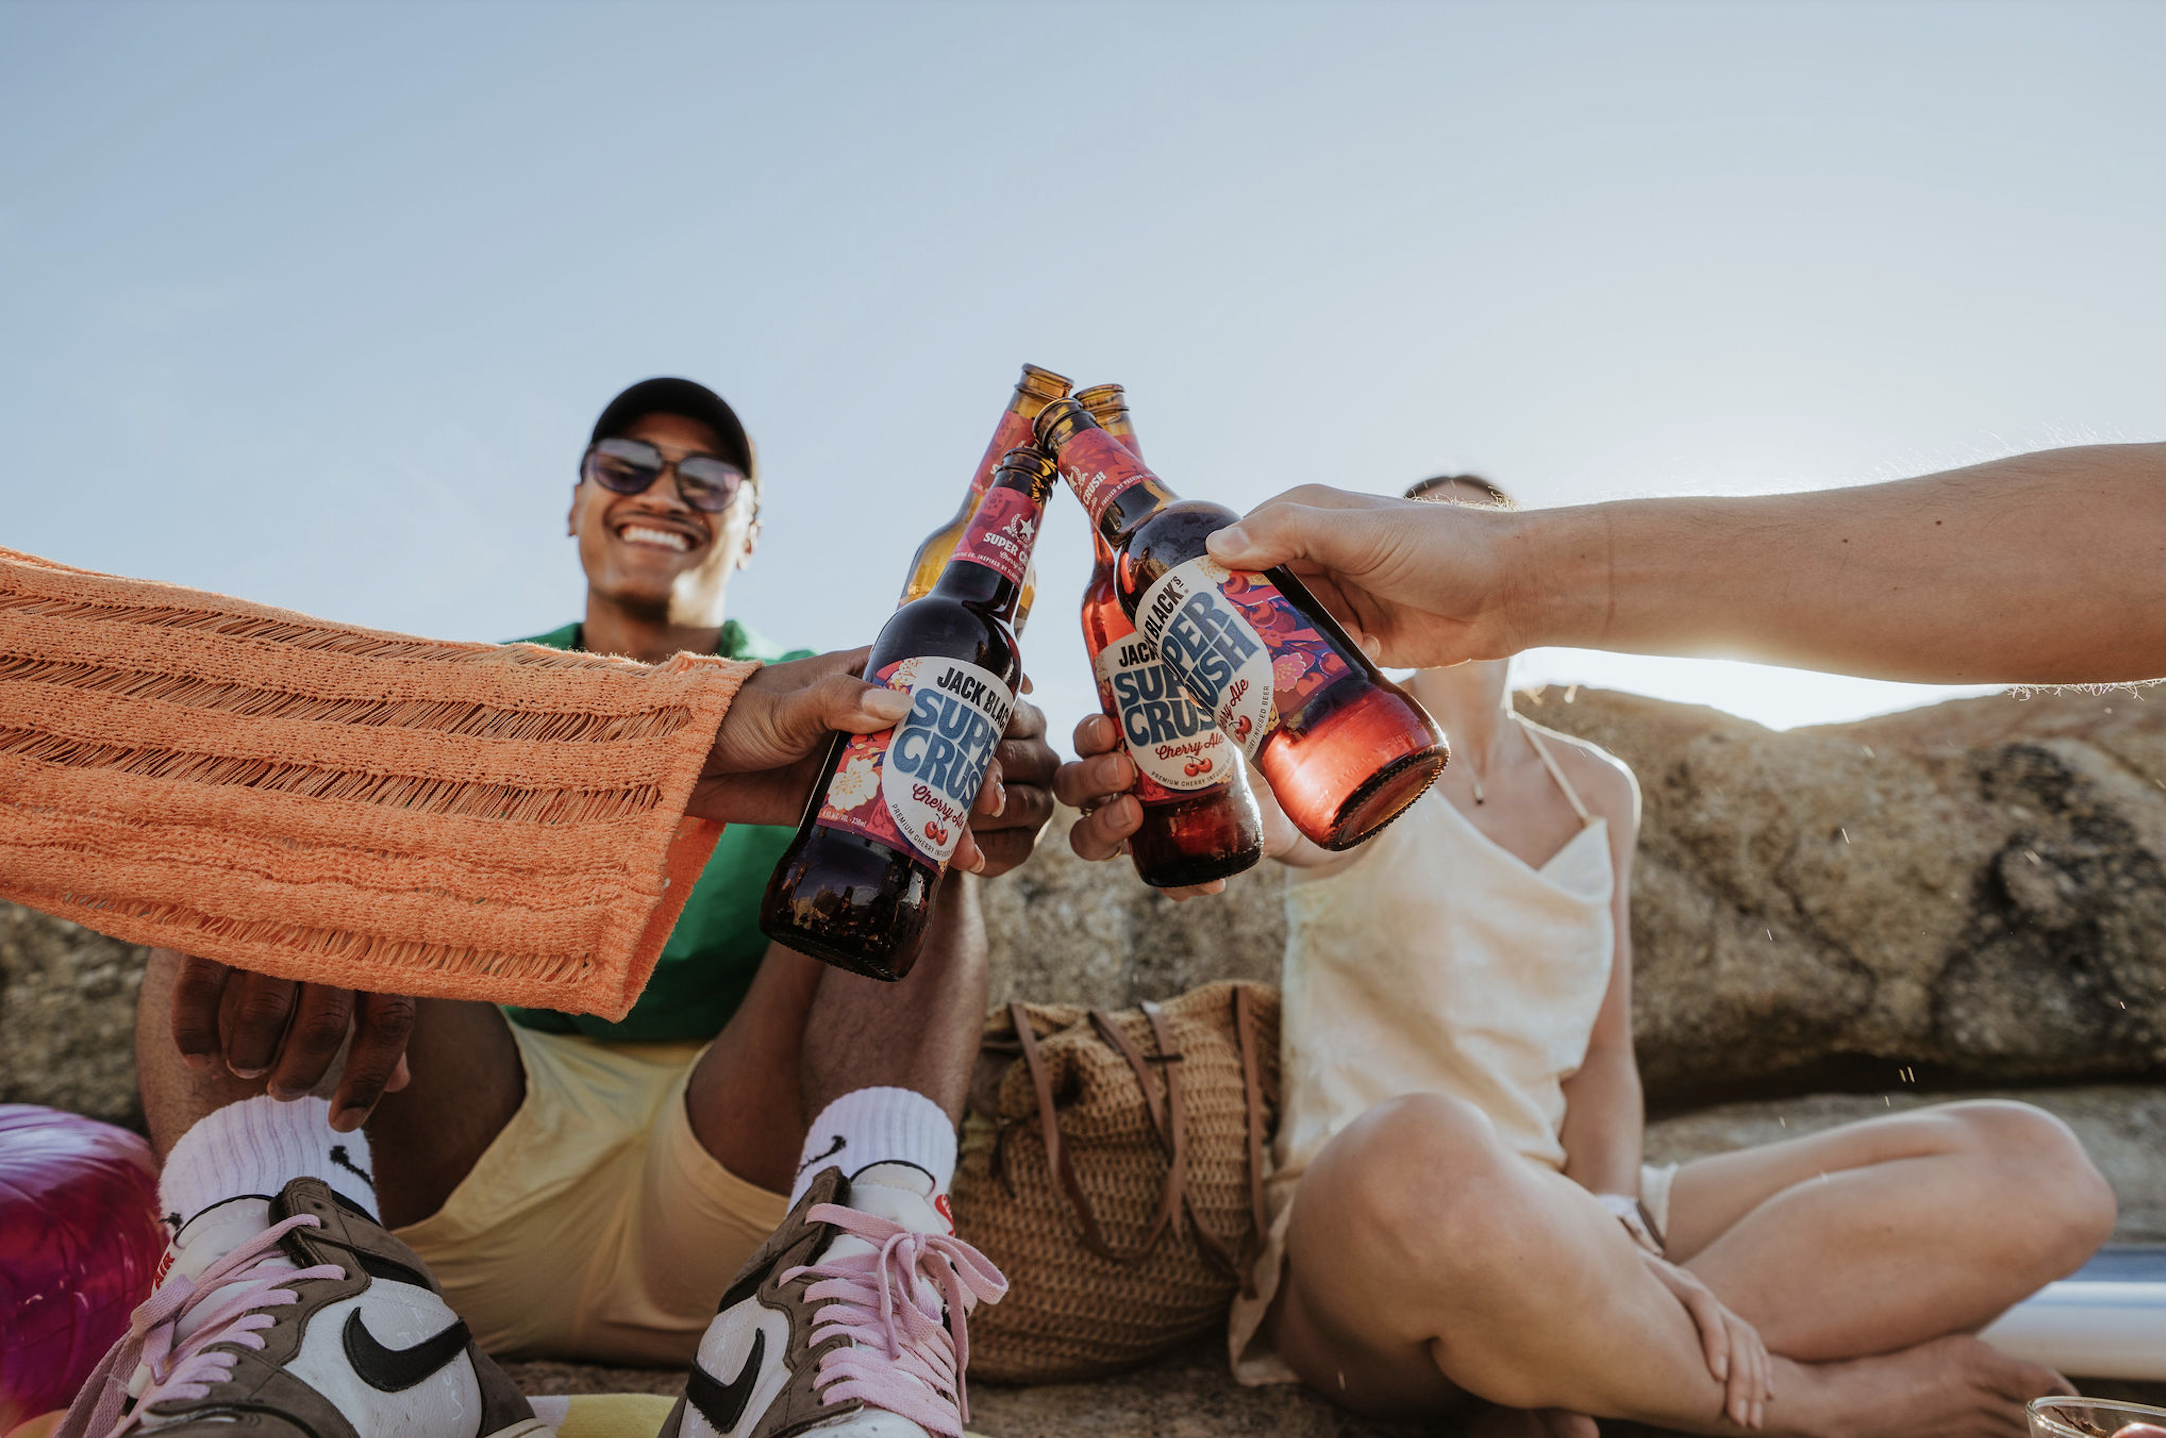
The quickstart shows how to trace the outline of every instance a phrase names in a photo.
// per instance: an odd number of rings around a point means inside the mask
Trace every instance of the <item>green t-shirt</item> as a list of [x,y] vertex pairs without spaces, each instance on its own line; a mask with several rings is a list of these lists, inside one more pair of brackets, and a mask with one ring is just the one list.
[[[758,926],[758,910],[769,877],[795,832],[790,827],[732,824],[725,828],[675,927],[640,998],[624,1021],[613,1023],[595,1017],[507,1006],[505,1011],[514,1022],[533,1029],[627,1042],[713,1039],[743,1001],[768,945]],[[730,659],[778,660],[805,657],[811,650],[780,652],[749,628],[732,619],[724,624],[715,652]],[[582,625],[575,623],[524,641],[564,650],[582,650]]]

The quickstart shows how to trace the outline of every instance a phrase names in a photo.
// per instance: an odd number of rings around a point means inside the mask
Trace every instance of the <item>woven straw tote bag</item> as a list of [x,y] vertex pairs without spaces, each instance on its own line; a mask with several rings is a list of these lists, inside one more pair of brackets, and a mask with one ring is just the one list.
[[959,1231],[997,1263],[1012,1284],[1007,1297],[971,1317],[971,1376],[997,1381],[1039,1382],[1093,1377],[1146,1361],[1222,1326],[1262,1239],[1262,1158],[1276,1121],[1279,1085],[1279,999],[1269,986],[1225,981],[1117,1014],[1079,1006],[1012,1004],[989,1014],[952,1199]]

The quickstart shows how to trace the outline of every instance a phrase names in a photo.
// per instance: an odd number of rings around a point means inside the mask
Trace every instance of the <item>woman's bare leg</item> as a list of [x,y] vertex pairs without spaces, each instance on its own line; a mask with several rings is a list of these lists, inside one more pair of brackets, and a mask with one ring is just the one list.
[[[1378,1106],[1337,1136],[1303,1178],[1289,1234],[1289,1267],[1276,1330],[1281,1353],[1309,1385],[1351,1407],[1391,1417],[1433,1413],[1475,1396],[1504,1407],[1617,1417],[1698,1433],[1734,1433],[1689,1316],[1652,1273],[1615,1220],[1575,1184],[1508,1151],[1480,1111],[1454,1099],[1417,1095]],[[2022,1434],[2022,1399],[2059,1388],[2049,1371],[1999,1358],[1974,1339],[1958,1337],[1858,1362],[1805,1364],[1777,1356],[1765,1428],[1771,1434],[1917,1438]]]
[[1734,1311],[1757,1326],[1770,1349],[1801,1360],[1839,1359],[1892,1351],[1948,1334],[1975,1332],[2019,1299],[2080,1266],[2113,1231],[2114,1196],[2065,1125],[2040,1109],[2012,1102],[1970,1102],[1853,1124],[1833,1131],[1697,1161],[1681,1168],[1671,1195],[1669,1255],[1699,1276]]

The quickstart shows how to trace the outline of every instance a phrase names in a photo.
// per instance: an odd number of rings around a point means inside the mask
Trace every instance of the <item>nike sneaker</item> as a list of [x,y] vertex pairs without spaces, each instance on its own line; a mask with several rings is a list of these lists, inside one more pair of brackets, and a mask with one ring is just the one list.
[[846,1181],[839,1167],[822,1171],[785,1221],[735,1278],[699,1347],[686,1388],[658,1438],[930,1438],[963,1438],[968,1314],[978,1302],[998,1302],[1008,1284],[980,1252],[954,1237],[929,1175],[911,1164],[872,1165]]
[[198,1214],[176,1237],[169,1271],[78,1396],[54,1438],[120,1438],[134,1429],[163,1438],[230,1438],[239,1431],[266,1438],[546,1438],[550,1431],[500,1369],[472,1343],[467,1328],[447,1306],[421,1259],[374,1220],[314,1178],[290,1182],[275,1198],[239,1197]]

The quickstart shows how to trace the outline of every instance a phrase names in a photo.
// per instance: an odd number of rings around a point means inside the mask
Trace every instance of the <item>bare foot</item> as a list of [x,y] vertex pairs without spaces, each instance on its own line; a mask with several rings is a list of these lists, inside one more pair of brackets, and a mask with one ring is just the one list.
[[1958,1334],[1879,1357],[1803,1366],[1780,1378],[1767,1409],[1767,1433],[1805,1438],[2024,1438],[2028,1430],[2023,1406],[2035,1397],[2076,1392],[2066,1379],[2048,1368],[2008,1357],[1974,1337]]
[[1599,1438],[1599,1428],[1592,1418],[1555,1409],[1526,1410],[1484,1405],[1468,1422],[1464,1430],[1466,1438]]

